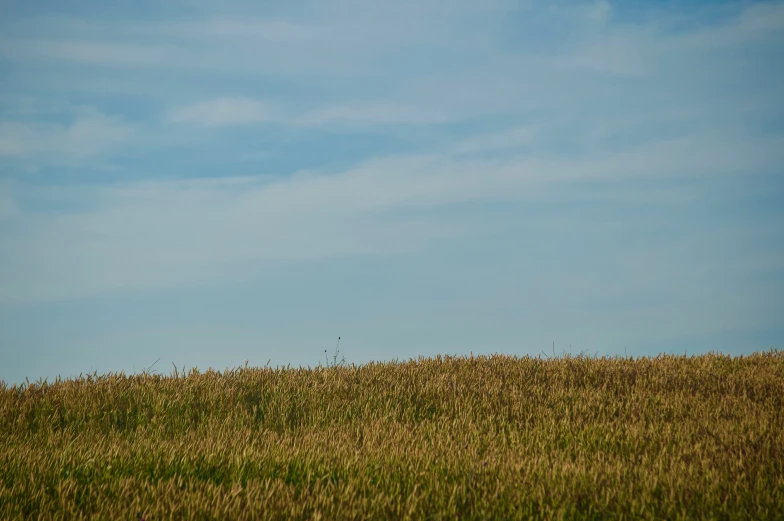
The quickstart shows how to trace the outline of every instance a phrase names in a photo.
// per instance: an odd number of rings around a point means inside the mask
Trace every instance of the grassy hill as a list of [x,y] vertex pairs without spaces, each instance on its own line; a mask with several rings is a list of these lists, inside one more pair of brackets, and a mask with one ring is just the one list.
[[444,357],[342,368],[276,369],[245,368],[224,372],[89,376],[50,383],[0,388],[0,519],[146,519],[589,519],[784,519],[784,351],[773,351],[735,358],[717,355],[644,359],[566,357],[549,360],[498,356],[473,358]]

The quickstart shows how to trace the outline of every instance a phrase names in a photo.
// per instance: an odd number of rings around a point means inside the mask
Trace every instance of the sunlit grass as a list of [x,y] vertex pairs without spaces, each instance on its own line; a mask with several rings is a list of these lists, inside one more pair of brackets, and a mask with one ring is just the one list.
[[716,355],[646,359],[567,357],[547,360],[498,356],[466,358],[443,357],[396,363],[312,369],[254,369],[142,375],[104,375],[0,389],[0,519],[138,519],[245,519],[784,519],[784,351],[772,351],[739,358]]

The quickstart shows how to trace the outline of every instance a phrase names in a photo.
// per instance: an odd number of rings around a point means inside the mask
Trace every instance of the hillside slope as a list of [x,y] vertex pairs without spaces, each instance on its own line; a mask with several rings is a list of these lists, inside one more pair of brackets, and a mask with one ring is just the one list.
[[772,351],[738,358],[715,355],[645,359],[450,357],[332,369],[244,369],[157,375],[94,375],[72,380],[0,389],[0,519],[15,519],[163,519],[784,519],[784,351]]

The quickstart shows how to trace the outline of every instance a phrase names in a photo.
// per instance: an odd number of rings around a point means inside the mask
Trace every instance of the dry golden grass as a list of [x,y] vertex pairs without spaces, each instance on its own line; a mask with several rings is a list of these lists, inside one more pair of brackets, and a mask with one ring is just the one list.
[[451,357],[333,369],[239,369],[233,371],[162,375],[109,375],[0,389],[0,519],[136,519],[139,512],[146,521],[177,519],[784,519],[784,351],[772,351],[738,358],[716,355],[629,360],[566,357],[550,360],[505,357],[455,358]]

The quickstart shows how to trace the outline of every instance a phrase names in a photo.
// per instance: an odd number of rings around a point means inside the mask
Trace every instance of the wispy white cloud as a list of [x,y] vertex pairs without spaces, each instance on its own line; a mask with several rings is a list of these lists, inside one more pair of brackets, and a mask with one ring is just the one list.
[[[576,181],[678,178],[725,175],[781,164],[784,149],[768,142],[738,141],[732,148],[711,136],[695,136],[688,139],[642,146],[608,157],[567,159],[518,157],[510,159],[483,159],[447,154],[393,157],[370,161],[337,174],[303,172],[283,180],[240,178],[201,180],[129,182],[111,186],[71,186],[46,195],[49,199],[86,198],[79,212],[38,213],[27,209],[18,225],[8,229],[0,248],[5,261],[0,277],[1,301],[65,299],[88,295],[135,291],[221,280],[241,272],[237,268],[278,262],[417,250],[437,237],[468,237],[499,228],[498,220],[477,221],[452,214],[429,213],[455,204],[488,201],[520,203],[546,200]],[[502,138],[455,147],[459,151],[492,150],[509,142]],[[36,200],[36,189],[28,189],[26,200]],[[663,199],[669,201],[673,194],[662,193]],[[653,193],[641,194],[649,201]]]
[[287,43],[305,41],[323,36],[326,30],[318,25],[308,25],[293,23],[282,20],[245,20],[226,18],[214,18],[207,21],[195,22],[179,22],[164,25],[140,27],[139,30],[162,36],[173,36],[177,37],[203,39],[205,35],[229,39],[243,39],[253,42],[264,42]]
[[506,150],[517,151],[522,147],[529,146],[534,143],[536,138],[540,131],[535,125],[526,125],[499,132],[485,134],[475,137],[459,140],[448,147],[448,152],[455,154],[466,154],[483,153]]
[[601,24],[603,25],[609,22],[612,15],[612,6],[608,0],[597,0],[586,8],[585,15],[586,19],[592,22]]
[[266,123],[273,123],[298,127],[329,127],[337,129],[378,125],[424,125],[448,122],[452,120],[447,114],[439,114],[435,111],[419,110],[414,107],[385,103],[357,103],[320,108],[308,111],[287,109],[267,101],[249,98],[225,97],[200,102],[176,108],[168,114],[167,121],[173,123],[190,123],[208,126],[227,126]]
[[651,42],[643,42],[646,37],[644,32],[637,30],[631,30],[614,32],[586,42],[578,49],[572,53],[558,58],[555,64],[559,67],[572,67],[589,69],[607,73],[633,77],[643,77],[651,75],[652,69],[656,65]]
[[[72,254],[74,266],[121,263],[123,278],[108,274],[86,281],[101,269],[85,271],[79,285],[56,280],[57,270],[42,260],[40,283],[29,295],[77,295],[79,286],[101,292],[115,286],[141,287],[154,258],[194,267],[159,276],[155,283],[199,276],[219,263],[370,252],[400,244],[389,237],[405,229],[415,244],[418,230],[450,229],[447,223],[410,225],[377,221],[380,214],[480,200],[520,200],[542,191],[547,184],[591,180],[730,175],[775,168],[783,160],[779,135],[759,136],[739,125],[771,100],[759,97],[748,107],[694,71],[722,74],[724,62],[703,61],[704,53],[776,37],[784,9],[780,4],[747,7],[723,24],[671,32],[656,23],[621,24],[607,1],[551,9],[579,29],[568,45],[547,47],[543,53],[503,41],[518,35],[503,17],[514,13],[519,21],[538,6],[517,9],[505,3],[500,11],[478,6],[412,2],[368,11],[343,4],[333,11],[303,16],[240,18],[209,14],[199,19],[117,24],[48,18],[44,39],[17,32],[0,39],[0,54],[19,61],[60,60],[115,71],[145,71],[148,87],[134,94],[156,100],[160,121],[146,120],[145,133],[186,142],[192,128],[209,126],[215,137],[228,126],[283,125],[304,134],[327,129],[355,131],[375,127],[427,127],[463,124],[488,116],[508,118],[507,130],[475,128],[457,137],[437,135],[423,152],[393,157],[350,157],[355,166],[330,175],[300,173],[274,182],[243,179],[142,184],[131,181],[116,187],[77,187],[104,209],[82,215],[58,215],[56,219],[25,213],[31,228],[14,239],[30,256],[56,237],[74,237],[58,250]],[[81,161],[114,151],[128,142],[136,127],[119,118],[95,113],[78,115],[65,124],[18,119],[0,123],[0,157],[67,162]],[[189,90],[158,99],[155,77],[163,68],[176,79],[183,69],[200,74],[220,87],[203,87],[185,75]],[[280,84],[236,82],[243,74],[276,79]],[[268,158],[269,150],[238,150],[238,158]],[[16,296],[24,294],[25,277],[18,276]],[[637,134],[637,143],[623,143],[624,134]],[[312,74],[319,81],[302,81],[301,73]],[[287,95],[290,84],[298,85],[297,96]],[[354,227],[356,233],[349,238],[340,231]],[[776,82],[762,76],[758,83]]]
[[16,204],[10,195],[5,194],[0,191],[0,221],[9,220],[16,217],[19,213],[18,208]]
[[[625,98],[641,90],[655,92],[688,78],[678,103],[685,109],[701,101],[696,93],[706,83],[721,75],[726,63],[708,58],[703,53],[780,38],[784,8],[780,3],[749,5],[727,21],[706,26],[693,14],[689,28],[673,32],[656,20],[625,24],[612,18],[612,4],[600,1],[566,7],[549,6],[563,20],[581,19],[566,43],[554,45],[560,38],[543,39],[544,51],[522,44],[509,46],[506,41],[528,33],[523,20],[542,6],[530,5],[515,8],[506,3],[492,8],[459,3],[448,8],[438,1],[365,9],[353,4],[326,11],[314,6],[304,14],[295,10],[284,16],[228,17],[208,14],[184,20],[141,22],[93,22],[54,18],[27,21],[26,29],[0,38],[0,55],[22,63],[52,62],[89,66],[75,71],[77,78],[69,80],[59,72],[51,81],[93,92],[102,84],[107,90],[124,89],[167,102],[165,115],[171,116],[188,109],[182,105],[181,87],[188,86],[187,100],[197,103],[193,111],[215,111],[204,118],[233,110],[229,104],[262,103],[245,94],[248,81],[261,82],[273,75],[285,84],[295,82],[298,87],[297,104],[281,92],[263,96],[264,102],[274,104],[277,116],[253,107],[245,119],[297,122],[304,126],[359,126],[402,123],[424,124],[450,122],[484,115],[535,110],[569,111],[577,104],[596,104],[606,86],[585,74],[595,71],[648,82],[628,88]],[[164,86],[154,78],[160,69],[171,75],[207,74],[212,80],[200,85],[189,76],[179,84],[171,78]],[[118,80],[106,71],[145,70],[146,80],[138,75]],[[218,77],[241,87],[218,93],[213,86]],[[308,101],[300,107],[304,91]]]
[[147,44],[136,42],[98,41],[87,41],[69,37],[68,38],[46,39],[19,38],[0,41],[0,54],[9,59],[24,61],[31,60],[50,60],[67,61],[113,68],[134,67],[157,68],[186,67],[194,67],[199,57],[198,53],[170,44]]
[[436,124],[452,121],[456,118],[451,115],[423,107],[408,106],[401,104],[378,102],[359,103],[331,106],[303,114],[294,120],[296,124],[306,126],[320,126],[331,125],[336,127],[357,125],[361,126],[377,124],[381,125],[394,124]]
[[97,110],[84,110],[67,123],[19,121],[0,121],[0,158],[40,160],[46,162],[63,162],[68,163],[77,162],[112,151],[124,145],[134,135],[135,127],[119,118],[105,115]]
[[[617,26],[607,25],[601,32],[589,32],[578,47],[558,58],[557,66],[579,67],[621,75],[653,78],[664,70],[676,67],[686,68],[705,65],[705,53],[768,41],[784,42],[781,35],[784,28],[784,4],[775,2],[748,6],[737,15],[724,22],[673,32],[653,22],[648,24],[622,24]],[[586,12],[586,17],[603,16],[602,1]]]
[[[539,8],[534,5],[517,10],[509,5],[481,8],[460,4],[446,14],[440,2],[352,12],[355,6],[315,14],[244,18],[217,15],[183,20],[119,23],[57,18],[27,19],[24,31],[12,31],[0,39],[0,55],[33,63],[53,59],[92,64],[98,68],[75,69],[76,79],[57,73],[52,82],[71,92],[95,94],[101,86],[129,89],[123,96],[144,99],[157,109],[143,124],[148,146],[163,148],[169,143],[196,143],[189,133],[199,126],[208,127],[217,135],[228,126],[282,125],[301,136],[316,131],[354,132],[376,127],[390,135],[404,135],[407,128],[459,124],[490,116],[514,120],[517,130],[477,129],[457,142],[432,130],[433,151],[468,154],[491,150],[511,152],[525,147],[590,146],[602,151],[626,131],[642,132],[656,125],[669,130],[671,136],[704,134],[707,128],[730,128],[727,138],[745,142],[742,126],[765,118],[777,83],[776,74],[762,75],[756,66],[714,59],[705,54],[731,46],[740,49],[766,38],[776,38],[784,13],[782,4],[751,5],[720,23],[671,32],[654,20],[634,25],[615,20],[611,4],[603,1],[550,8],[558,16],[584,24],[570,44],[539,53],[526,47],[507,46],[491,29],[505,26],[498,13],[525,16]],[[0,156],[14,158],[38,156],[40,161],[81,161],[121,149],[136,128],[121,119],[100,114],[47,121],[29,114],[0,122]],[[751,89],[748,101],[740,100],[718,82],[729,64]],[[259,97],[256,78],[271,77],[280,84]],[[235,157],[270,157],[270,150],[238,150]],[[405,57],[389,45],[393,34],[406,44]],[[452,33],[465,32],[472,20],[471,38],[451,40]],[[166,68],[167,82],[154,82],[158,68]],[[728,148],[715,140],[718,158]],[[205,75],[204,88],[191,74]],[[288,95],[288,85],[297,85],[297,95]],[[761,159],[771,152],[759,144]],[[181,85],[176,88],[165,94],[165,85]],[[536,140],[527,132],[536,125]],[[48,36],[33,38],[37,29]],[[303,80],[302,72],[318,79]],[[676,114],[665,122],[661,114]],[[241,78],[252,74],[251,84]]]
[[680,51],[690,52],[723,49],[728,47],[773,40],[781,42],[784,38],[781,33],[784,28],[784,2],[766,2],[747,6],[734,18],[723,24],[698,29],[669,37],[664,43],[664,50],[674,53]]
[[176,123],[193,123],[211,126],[240,125],[254,123],[259,123],[280,120],[279,116],[271,105],[262,101],[243,98],[221,98],[175,109],[168,115],[168,121]]

